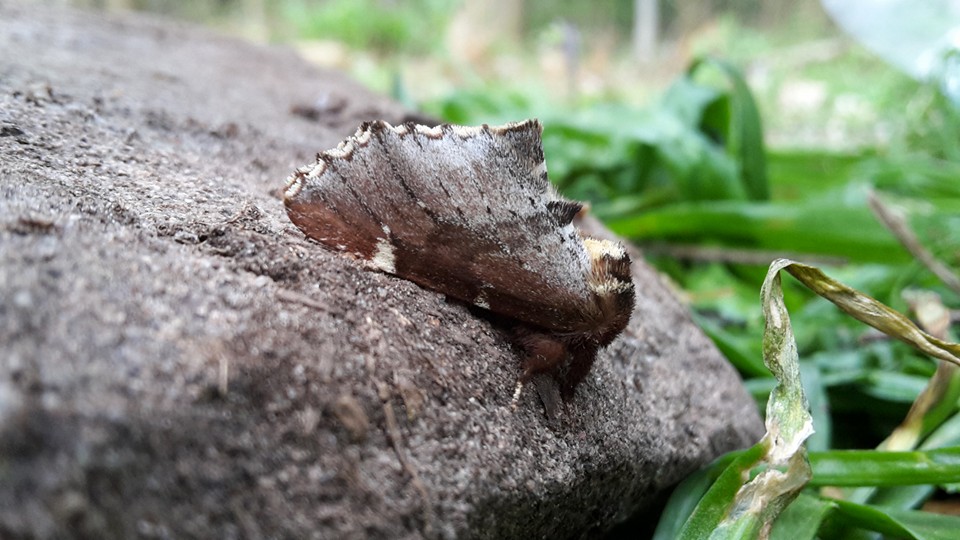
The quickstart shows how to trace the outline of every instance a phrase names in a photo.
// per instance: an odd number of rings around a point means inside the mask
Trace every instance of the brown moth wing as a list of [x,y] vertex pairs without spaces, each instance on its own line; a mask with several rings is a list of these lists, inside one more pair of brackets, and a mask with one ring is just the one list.
[[541,125],[534,120],[497,127],[425,126],[406,124],[394,127],[382,121],[367,123],[335,149],[319,154],[316,164],[300,168],[289,180],[284,200],[291,220],[308,235],[329,247],[357,255],[373,267],[481,307],[560,334],[590,334],[605,344],[624,328],[632,307],[633,290],[629,275],[629,259],[621,247],[608,241],[584,240],[571,222],[581,205],[559,198],[549,184],[541,144]]

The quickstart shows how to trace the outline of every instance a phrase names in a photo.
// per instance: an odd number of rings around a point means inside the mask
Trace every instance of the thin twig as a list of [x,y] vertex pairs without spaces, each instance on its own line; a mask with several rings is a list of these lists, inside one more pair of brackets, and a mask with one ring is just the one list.
[[868,203],[874,214],[881,222],[911,254],[955,293],[960,294],[960,278],[943,263],[934,257],[932,253],[922,245],[916,235],[908,226],[903,218],[882,202],[872,189],[868,195]]

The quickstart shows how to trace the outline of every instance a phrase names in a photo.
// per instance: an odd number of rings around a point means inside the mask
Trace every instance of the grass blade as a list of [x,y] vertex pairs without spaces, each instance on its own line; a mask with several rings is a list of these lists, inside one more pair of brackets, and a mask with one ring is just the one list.
[[933,450],[906,452],[886,452],[870,450],[839,450],[823,452],[811,452],[808,457],[814,474],[809,485],[824,486],[888,486],[949,483],[960,482],[960,446]]
[[960,531],[960,517],[940,515],[924,512],[876,507],[838,500],[833,500],[834,508],[833,516],[849,526],[872,530],[889,536],[914,540],[956,540],[958,531]]
[[615,233],[637,240],[700,242],[707,240],[720,241],[725,245],[788,253],[807,253],[840,257],[845,260],[860,262],[902,263],[910,260],[909,254],[875,219],[865,206],[837,200],[802,203],[782,202],[719,201],[679,203],[634,214],[600,216]]
[[730,81],[733,90],[729,93],[730,107],[727,126],[709,125],[710,117],[704,119],[705,127],[721,128],[726,127],[728,153],[737,157],[741,167],[741,175],[746,193],[751,200],[768,200],[770,195],[761,117],[757,106],[749,87],[739,70],[729,63],[715,57],[701,57],[693,62],[687,72],[690,77],[702,66],[708,65],[719,69]]
[[792,504],[788,506],[774,524],[770,536],[771,540],[811,540],[816,538],[821,524],[833,508],[831,503],[810,495],[801,493]]
[[924,332],[905,316],[868,296],[826,276],[823,272],[814,267],[791,261],[781,260],[783,268],[806,286],[820,296],[832,302],[843,311],[854,318],[906,343],[933,357],[960,365],[960,344],[944,341]]

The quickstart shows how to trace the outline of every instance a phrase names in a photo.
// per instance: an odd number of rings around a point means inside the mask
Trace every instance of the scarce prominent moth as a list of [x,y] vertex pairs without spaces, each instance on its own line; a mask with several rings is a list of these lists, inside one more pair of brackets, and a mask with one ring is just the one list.
[[336,148],[318,154],[316,162],[298,169],[288,180],[284,200],[290,220],[308,236],[331,249],[355,255],[369,267],[392,274],[516,321],[515,341],[524,353],[521,382],[543,372],[555,377],[565,398],[571,397],[594,363],[598,350],[616,338],[627,325],[635,304],[629,257],[621,244],[584,236],[572,223],[583,205],[559,197],[549,182],[541,142],[541,125],[536,119],[497,127],[390,125],[381,121],[367,122]]

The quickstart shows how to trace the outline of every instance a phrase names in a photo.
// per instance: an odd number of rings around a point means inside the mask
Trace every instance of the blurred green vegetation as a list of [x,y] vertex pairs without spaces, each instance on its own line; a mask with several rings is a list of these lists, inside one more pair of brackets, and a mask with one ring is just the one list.
[[280,4],[280,12],[284,20],[291,21],[300,39],[319,39],[336,40],[356,49],[370,50],[383,54],[397,53],[422,54],[435,51],[438,45],[435,30],[444,27],[457,4],[456,0],[410,0],[403,2],[386,2],[375,0],[331,0],[321,3],[302,0],[288,0]]

